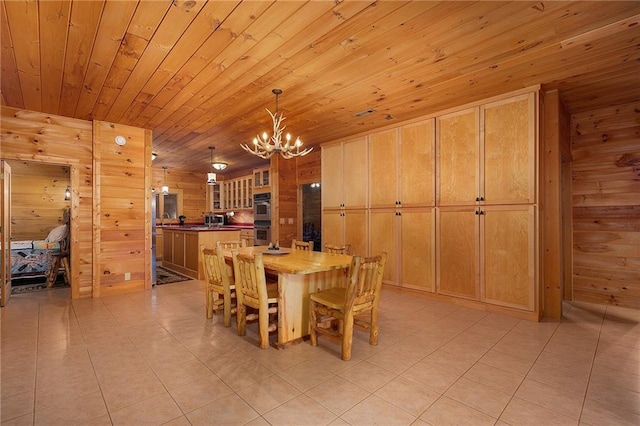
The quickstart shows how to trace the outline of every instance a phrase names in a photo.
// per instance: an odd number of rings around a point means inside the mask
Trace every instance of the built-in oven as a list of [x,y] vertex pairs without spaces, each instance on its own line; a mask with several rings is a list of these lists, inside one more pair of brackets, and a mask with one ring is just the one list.
[[271,221],[271,193],[260,193],[258,194],[254,194],[254,222],[265,221]]
[[271,229],[270,223],[264,223],[254,222],[254,246],[261,246],[268,245],[271,241]]

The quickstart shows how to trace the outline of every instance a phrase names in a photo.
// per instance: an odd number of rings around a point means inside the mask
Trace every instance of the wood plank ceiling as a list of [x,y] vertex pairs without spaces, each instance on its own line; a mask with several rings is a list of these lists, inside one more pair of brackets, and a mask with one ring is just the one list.
[[[154,149],[160,156],[153,164],[194,171],[210,171],[208,146],[216,146],[215,159],[229,163],[228,174],[265,163],[241,150],[238,144],[250,141],[257,133],[270,129],[271,123],[265,108],[274,109],[273,87],[283,89],[278,105],[286,117],[287,129],[310,146],[536,84],[558,90],[571,113],[640,100],[640,2],[502,2],[352,1],[150,1],[14,0],[1,2],[1,102],[9,106],[84,119],[104,120],[153,129]],[[360,118],[356,113],[371,109],[376,112]]]

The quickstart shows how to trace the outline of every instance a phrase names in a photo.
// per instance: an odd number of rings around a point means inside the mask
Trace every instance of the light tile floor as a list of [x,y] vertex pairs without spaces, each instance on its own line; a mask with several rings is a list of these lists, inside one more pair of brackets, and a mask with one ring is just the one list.
[[68,288],[14,296],[1,314],[1,425],[41,424],[136,425],[146,424],[189,425],[247,424],[256,425],[463,425],[640,425],[640,311],[584,304],[566,304],[563,321],[534,323],[437,302],[390,289],[382,292],[379,345],[369,346],[367,334],[356,330],[352,361],[340,361],[339,346],[322,339],[316,349],[305,342],[284,350],[259,350],[255,326],[244,338],[236,335],[235,328],[223,328],[219,314],[209,321],[205,317],[203,284],[199,280],[160,286],[150,291],[96,299],[71,300]]

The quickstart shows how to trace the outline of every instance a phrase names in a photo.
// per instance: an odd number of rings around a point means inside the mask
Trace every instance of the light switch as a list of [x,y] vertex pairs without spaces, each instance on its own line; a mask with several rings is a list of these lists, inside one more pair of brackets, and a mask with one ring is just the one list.
[[290,225],[294,223],[293,218],[289,218],[288,220],[288,224],[290,224]]
[[285,224],[285,218],[280,218],[280,224],[283,225]]
[[124,279],[125,281],[129,281],[131,278],[130,272],[126,272],[124,275]]

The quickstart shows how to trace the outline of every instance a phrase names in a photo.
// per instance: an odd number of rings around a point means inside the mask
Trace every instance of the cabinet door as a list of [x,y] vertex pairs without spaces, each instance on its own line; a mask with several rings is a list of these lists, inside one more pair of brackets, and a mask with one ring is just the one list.
[[467,205],[474,204],[479,194],[479,120],[478,107],[438,117],[438,152],[437,156],[438,170],[438,193],[439,205]]
[[486,105],[482,109],[484,129],[484,165],[483,170],[484,192],[484,202],[492,204],[526,204],[535,202],[536,125],[535,112],[535,94],[526,94],[520,96]]
[[184,262],[185,258],[185,232],[173,232],[173,263],[179,266],[185,266]]
[[185,268],[197,272],[199,269],[199,250],[198,233],[185,233]]
[[156,260],[163,260],[164,246],[164,235],[157,228],[156,230]]
[[478,208],[473,206],[463,207],[439,208],[437,216],[438,240],[437,244],[438,248],[438,293],[477,300],[479,299],[479,217],[476,213]]
[[431,119],[424,122],[400,128],[400,158],[399,162],[400,184],[400,199],[402,207],[423,206],[435,206],[435,119]]
[[482,224],[483,276],[484,301],[505,306],[533,311],[535,304],[536,272],[535,263],[536,246],[535,231],[535,210],[533,206],[521,205],[523,206],[491,206],[483,207]]
[[170,263],[174,263],[173,258],[173,239],[174,233],[172,232],[163,231],[163,260]]
[[401,286],[406,287],[425,290],[432,292],[435,290],[435,208],[405,209],[401,210],[401,243],[400,247],[401,259]]
[[398,133],[396,129],[370,135],[369,140],[369,157],[370,163],[369,172],[370,208],[395,208],[399,200],[398,189],[398,166],[397,162],[398,152]]
[[322,217],[322,240],[323,248],[325,244],[338,245],[344,244],[343,219],[343,210],[323,210]]
[[343,213],[344,239],[343,244],[349,244],[351,247],[351,254],[353,255],[368,256],[367,221],[367,211],[364,209],[358,209],[356,210],[347,210]]
[[322,207],[325,209],[339,209],[343,201],[342,192],[343,181],[342,176],[342,145],[339,144],[322,147],[321,156],[321,169],[322,191]]
[[377,255],[384,251],[387,252],[387,259],[383,277],[384,282],[398,285],[398,236],[399,218],[396,209],[372,209],[370,212],[371,231],[370,236],[371,255]]
[[[367,152],[367,144],[366,137],[357,138],[343,143],[343,152],[342,175],[344,183],[343,190],[343,202],[345,207],[350,208],[365,208],[367,204],[368,157]],[[326,188],[323,185],[323,194]]]

